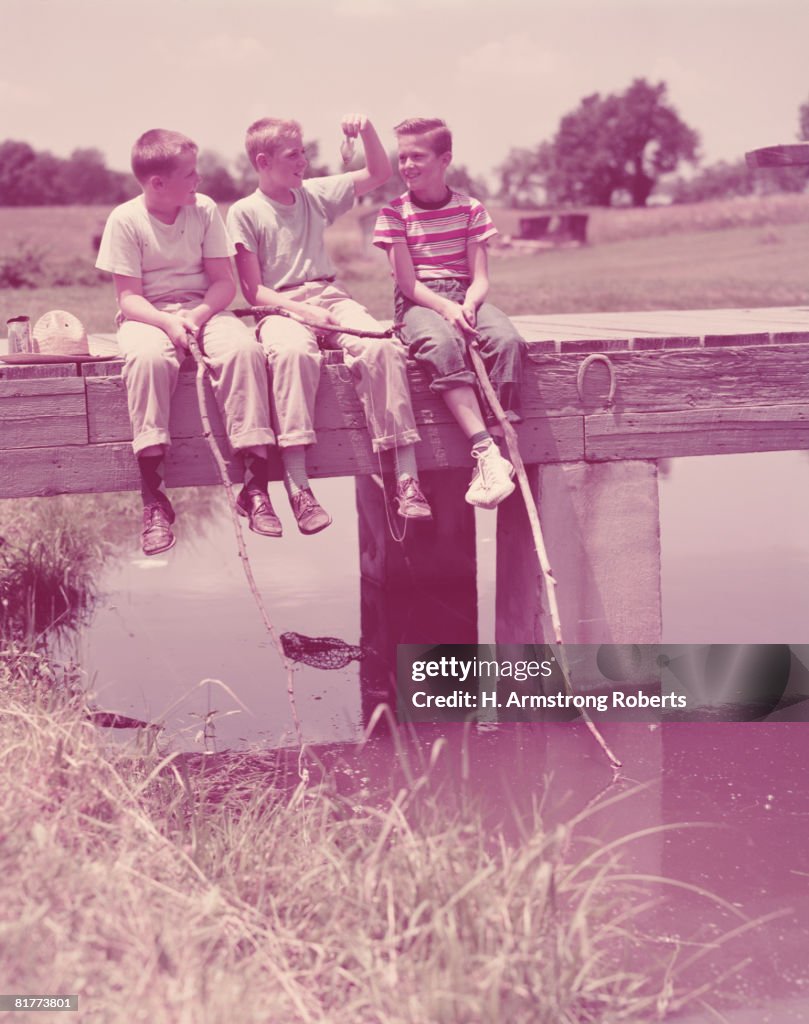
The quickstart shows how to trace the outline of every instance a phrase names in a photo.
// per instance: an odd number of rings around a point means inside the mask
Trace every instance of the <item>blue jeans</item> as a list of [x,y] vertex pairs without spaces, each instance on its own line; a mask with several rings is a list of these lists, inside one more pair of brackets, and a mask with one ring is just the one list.
[[[476,386],[476,378],[464,339],[441,315],[426,307],[413,303],[397,289],[395,295],[395,319],[403,325],[401,335],[410,355],[428,374],[432,391],[438,393],[464,385]],[[520,421],[520,385],[522,377],[522,359],[526,344],[508,317],[494,305],[483,302],[477,312],[476,327],[479,333],[479,351],[499,400],[511,421]],[[455,278],[422,282],[434,293],[462,305],[469,284],[468,280]],[[494,418],[483,396],[479,396],[487,421]]]

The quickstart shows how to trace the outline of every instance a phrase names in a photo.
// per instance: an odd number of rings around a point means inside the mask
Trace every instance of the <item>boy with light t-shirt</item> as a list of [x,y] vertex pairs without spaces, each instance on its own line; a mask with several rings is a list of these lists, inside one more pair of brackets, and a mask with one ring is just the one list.
[[366,194],[390,178],[390,162],[371,123],[362,115],[348,115],[341,124],[347,138],[362,137],[367,166],[349,173],[302,180],[307,164],[300,125],[296,121],[265,118],[253,123],[246,132],[246,150],[260,178],[257,191],[232,205],[227,218],[228,230],[236,245],[236,263],[244,295],[251,305],[275,305],[308,322],[312,327],[276,314],[259,323],[258,334],[271,368],[273,401],[287,493],[300,531],[310,535],[328,527],[332,519],[316,499],[308,482],[305,447],[315,442],[314,409],[322,359],[316,336],[320,333],[342,349],[364,411],[374,453],[393,449],[397,479],[395,503],[399,514],[406,519],[431,519],[431,510],[420,489],[414,447],[419,438],[411,405],[404,348],[395,340],[353,336],[340,331],[341,326],[380,333],[382,326],[341,288],[325,248],[324,233],[327,226],[353,206],[356,197]]
[[174,546],[174,510],[162,487],[163,457],[170,442],[169,413],[180,365],[188,351],[188,334],[199,338],[207,361],[231,446],[243,458],[244,484],[236,504],[254,532],[267,536],[281,536],[281,525],[268,499],[266,446],[273,443],[264,357],[247,328],[225,311],[236,291],[230,258],[234,250],[213,199],[197,193],[196,144],[180,133],[156,128],[139,137],[132,149],[132,168],[143,194],[115,208],[108,218],[101,241],[96,267],[113,274],[118,302],[118,343],[124,357],[123,371],[144,508],[141,541],[145,555],[155,555]]
[[476,379],[467,350],[467,340],[476,337],[482,359],[507,418],[517,422],[524,342],[507,316],[485,300],[488,292],[487,241],[497,232],[482,203],[447,186],[445,176],[452,158],[452,138],[444,120],[414,118],[396,125],[399,169],[409,190],[379,212],[373,242],[388,252],[396,283],[396,319],[403,324],[402,335],[411,355],[429,374],[431,390],[439,394],[472,445],[471,453],[476,465],[465,500],[475,506],[492,509],[515,490],[513,466],[501,455],[493,439],[475,387]]

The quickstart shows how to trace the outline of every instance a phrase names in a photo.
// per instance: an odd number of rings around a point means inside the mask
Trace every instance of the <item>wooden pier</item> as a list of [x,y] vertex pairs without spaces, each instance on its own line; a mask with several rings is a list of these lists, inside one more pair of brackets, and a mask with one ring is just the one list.
[[[657,460],[670,457],[809,448],[809,308],[769,308],[745,310],[695,310],[515,317],[530,346],[523,393],[525,420],[518,432],[559,588],[563,630],[568,643],[656,643],[661,635]],[[390,642],[475,643],[474,515],[462,499],[470,468],[468,445],[417,367],[410,367],[411,387],[422,441],[416,453],[437,516],[432,524],[410,524],[403,545],[390,539],[379,481],[379,460],[371,451],[362,413],[346,365],[331,362],[324,366],[317,411],[318,443],[308,452],[311,476],[357,476],[361,566],[368,593],[367,614],[390,620]],[[28,366],[0,364],[0,497],[14,498],[65,493],[138,489],[119,359],[93,363]],[[524,509],[515,495],[500,506],[498,525],[496,642],[529,642],[543,640],[542,591]],[[172,411],[173,444],[165,473],[170,487],[217,483],[215,466],[201,433],[192,366],[181,375]],[[111,336],[91,337],[91,351],[110,351]],[[280,460],[273,455],[272,476],[280,478]]]

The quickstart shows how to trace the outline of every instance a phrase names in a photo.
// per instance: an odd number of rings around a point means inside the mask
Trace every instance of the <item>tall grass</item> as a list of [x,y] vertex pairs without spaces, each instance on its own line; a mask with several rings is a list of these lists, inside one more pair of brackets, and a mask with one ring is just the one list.
[[[24,643],[35,648],[47,646],[49,640],[60,637],[87,622],[99,596],[99,575],[113,552],[138,546],[141,526],[139,499],[133,494],[112,493],[0,501],[0,640]],[[172,494],[175,510],[201,530],[213,520],[222,497],[216,488],[186,488]]]
[[93,517],[83,516],[63,498],[34,502],[3,502],[0,506],[0,639],[27,643],[35,647],[45,642],[49,635],[64,633],[86,621],[97,597],[96,574],[104,559],[106,550]]
[[400,791],[368,797],[340,796],[331,784],[286,786],[272,761],[229,759],[224,780],[203,758],[195,767],[177,757],[140,757],[119,748],[110,751],[70,701],[49,709],[15,698],[15,667],[0,664],[0,833],[0,890],[5,923],[0,968],[7,991],[79,993],[83,1022],[173,1024],[348,1022],[352,1024],[438,1024],[499,1021],[529,1024],[614,1024],[662,1019],[678,997],[654,944],[637,929],[639,888],[610,854],[572,857],[575,835],[565,828],[546,830],[539,815],[525,824],[518,844],[487,828],[471,794],[442,793],[430,784],[429,763]]

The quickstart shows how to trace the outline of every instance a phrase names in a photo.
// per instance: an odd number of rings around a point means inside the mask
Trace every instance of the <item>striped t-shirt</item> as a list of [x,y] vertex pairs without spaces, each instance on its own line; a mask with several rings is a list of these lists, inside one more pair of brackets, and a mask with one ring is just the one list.
[[496,229],[483,205],[477,199],[451,190],[448,199],[439,206],[426,206],[417,202],[408,191],[379,212],[373,238],[373,245],[386,249],[402,240],[406,241],[411,255],[417,279],[422,281],[446,278],[467,278],[471,276],[467,256],[468,242],[482,242],[497,234]]

